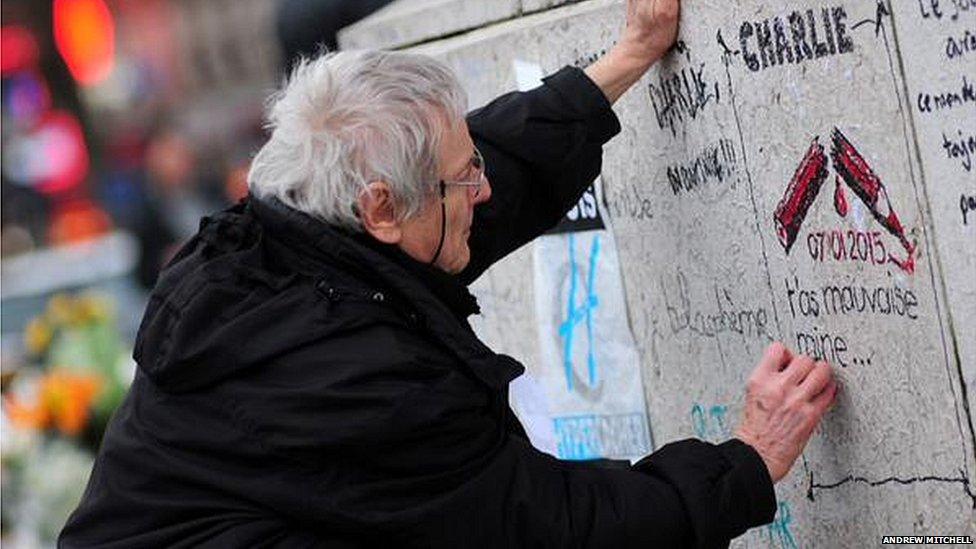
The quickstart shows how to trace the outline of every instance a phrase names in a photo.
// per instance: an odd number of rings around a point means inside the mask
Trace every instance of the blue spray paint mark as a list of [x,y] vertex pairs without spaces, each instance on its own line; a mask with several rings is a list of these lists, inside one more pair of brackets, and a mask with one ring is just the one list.
[[600,243],[598,235],[593,237],[591,248],[587,287],[587,303],[585,309],[587,329],[587,335],[589,344],[588,349],[588,370],[590,386],[596,386],[596,363],[594,354],[593,335],[593,312],[598,305],[598,299],[595,292],[595,275],[597,268],[597,261],[600,249]]
[[771,543],[775,541],[776,545],[783,549],[797,549],[797,545],[791,531],[790,525],[792,521],[790,506],[788,502],[780,502],[778,505],[778,510],[773,522],[766,526],[768,536]]
[[573,391],[573,370],[572,353],[576,326],[585,321],[589,345],[587,354],[588,378],[591,386],[595,385],[597,380],[597,366],[595,358],[593,342],[593,312],[600,303],[595,292],[595,283],[596,267],[600,249],[599,236],[593,236],[589,260],[589,271],[587,275],[587,295],[582,307],[576,307],[576,296],[578,285],[579,270],[576,262],[575,251],[575,238],[571,232],[568,236],[570,267],[570,286],[568,294],[566,312],[566,320],[559,326],[559,334],[564,340],[564,371],[567,381],[567,387],[568,391]]

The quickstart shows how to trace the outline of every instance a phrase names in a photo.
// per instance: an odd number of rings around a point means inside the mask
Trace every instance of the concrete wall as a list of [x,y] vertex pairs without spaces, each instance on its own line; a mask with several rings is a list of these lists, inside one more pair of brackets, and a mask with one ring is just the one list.
[[[616,314],[627,317],[637,351],[650,430],[655,444],[691,436],[717,441],[729,437],[742,407],[745,380],[765,344],[776,339],[834,363],[844,391],[792,473],[776,487],[781,505],[775,524],[747,533],[738,543],[750,546],[857,546],[880,543],[880,536],[906,534],[976,534],[976,470],[971,399],[976,398],[976,207],[976,81],[976,4],[966,1],[799,0],[792,2],[696,0],[684,8],[679,48],[651,70],[615,107],[624,129],[606,148],[600,203],[619,259],[625,305]],[[484,19],[480,29],[459,34],[448,25],[419,39],[383,43],[384,48],[406,45],[444,59],[460,74],[474,107],[566,64],[586,65],[613,44],[623,20],[623,1],[596,0],[548,9],[553,2],[479,2],[481,14],[490,6],[507,15]],[[537,276],[539,256],[530,246],[502,261],[473,286],[485,312],[476,327],[487,343],[522,360],[536,380],[563,366],[543,359],[539,329],[553,325],[532,302],[537,293],[554,291]],[[369,19],[341,37],[346,44],[368,45]],[[468,4],[441,1],[445,15]],[[540,389],[549,398],[566,388],[549,384]],[[395,23],[407,29],[415,22],[406,17]],[[613,402],[612,392],[595,406]]]

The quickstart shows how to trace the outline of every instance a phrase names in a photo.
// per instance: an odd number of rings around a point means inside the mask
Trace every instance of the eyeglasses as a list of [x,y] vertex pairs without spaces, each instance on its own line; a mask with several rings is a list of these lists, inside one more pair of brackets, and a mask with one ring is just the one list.
[[469,191],[472,195],[472,198],[477,198],[480,194],[483,185],[485,181],[485,162],[483,157],[479,150],[475,147],[471,158],[468,163],[474,171],[473,180],[464,180],[458,181],[440,180],[440,190],[442,198],[445,196],[447,185],[451,185],[468,187]]

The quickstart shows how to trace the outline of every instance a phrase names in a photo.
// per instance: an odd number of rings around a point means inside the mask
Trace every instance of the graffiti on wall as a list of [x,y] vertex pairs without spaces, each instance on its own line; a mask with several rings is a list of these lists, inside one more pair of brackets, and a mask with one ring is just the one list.
[[574,234],[569,234],[567,238],[570,270],[565,319],[559,326],[559,334],[564,341],[563,364],[565,370],[567,390],[572,391],[577,384],[574,380],[579,377],[574,370],[573,361],[573,351],[579,329],[585,329],[587,349],[586,354],[586,382],[589,387],[595,387],[597,383],[597,366],[593,333],[595,314],[595,309],[600,305],[595,284],[600,247],[599,235],[594,236],[591,242],[585,285],[581,284],[582,280],[576,258]]
[[811,233],[807,240],[808,251],[815,261],[851,261],[877,265],[893,264],[908,274],[914,273],[917,242],[909,241],[906,231],[892,204],[886,187],[864,157],[838,128],[834,128],[831,137],[830,163],[819,138],[815,137],[792,177],[773,215],[778,239],[788,255],[799,235],[801,226],[822,189],[828,176],[828,163],[836,174],[833,201],[834,210],[842,218],[846,218],[850,210],[850,200],[845,187],[864,204],[871,215],[889,235],[894,237],[907,255],[901,258],[886,247],[880,231],[838,230]]

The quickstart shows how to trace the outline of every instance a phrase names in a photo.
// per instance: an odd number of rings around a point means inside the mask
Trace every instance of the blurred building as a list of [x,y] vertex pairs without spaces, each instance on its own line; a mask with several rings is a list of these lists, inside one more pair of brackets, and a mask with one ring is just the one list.
[[[321,44],[334,46],[336,31],[388,0],[5,0],[0,6],[0,129],[3,133],[0,160],[0,362],[2,366],[0,436],[0,541],[6,547],[49,547],[78,499],[91,463],[91,452],[133,374],[131,347],[147,297],[161,267],[197,229],[200,218],[245,196],[248,163],[265,138],[262,121],[264,100],[281,80],[287,58],[316,52]],[[67,431],[54,424],[69,419],[74,427]]]
[[[241,197],[246,190],[244,181],[248,160],[263,140],[261,125],[263,100],[279,80],[281,62],[275,26],[276,1],[256,0],[6,0],[2,5],[2,227],[0,241],[4,334],[17,333],[40,302],[55,291],[71,290],[121,278],[148,288],[170,253],[195,230],[199,217]],[[142,305],[133,305],[132,317],[139,314]]]

